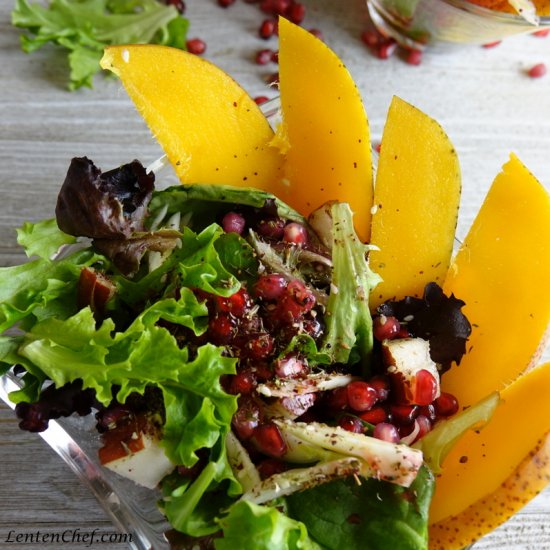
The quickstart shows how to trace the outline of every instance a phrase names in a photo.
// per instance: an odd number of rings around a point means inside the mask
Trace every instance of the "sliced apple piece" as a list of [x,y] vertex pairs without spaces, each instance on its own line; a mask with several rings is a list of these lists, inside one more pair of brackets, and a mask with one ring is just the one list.
[[307,31],[282,18],[279,22],[279,61],[280,89],[283,120],[273,144],[277,146],[285,156],[284,172],[285,184],[278,196],[306,216],[330,199],[349,203],[354,215],[355,228],[361,240],[367,241],[370,233],[370,214],[372,203],[372,169],[370,132],[360,93],[343,63],[324,43]]
[[429,531],[429,550],[461,550],[479,539],[506,521],[538,494],[550,483],[550,434],[547,434],[536,448],[527,455],[520,464],[496,491],[475,502],[459,514],[448,518],[430,526]]
[[390,107],[383,135],[375,187],[371,242],[379,248],[370,252],[370,267],[383,278],[383,282],[377,286],[371,294],[371,307],[375,307],[384,301],[412,296],[421,297],[427,283],[434,282],[442,284],[450,262],[457,220],[461,186],[460,168],[454,147],[440,125],[434,120],[401,99],[394,97]]
[[273,133],[266,119],[256,104],[232,78],[210,62],[178,49],[152,45],[108,46],[101,61],[101,66],[119,76],[128,94],[167,155],[182,183],[221,183],[274,191],[274,182],[279,176],[282,158],[276,149],[268,146]]
[[442,377],[442,390],[456,395],[462,407],[471,405],[493,391],[501,389],[527,368],[540,350],[540,344],[550,323],[550,195],[516,157],[512,156],[494,182],[450,270],[444,285],[445,294],[453,293],[466,302],[463,311],[472,324],[472,332],[468,344],[468,352],[459,364]]
[[452,449],[443,462],[443,468],[436,481],[436,488],[430,510],[430,523],[434,524],[453,516],[460,514],[472,504],[496,491],[509,477],[531,450],[535,449],[541,440],[550,430],[550,362],[534,369],[523,375],[501,392],[501,403],[488,423],[480,430],[467,432]]

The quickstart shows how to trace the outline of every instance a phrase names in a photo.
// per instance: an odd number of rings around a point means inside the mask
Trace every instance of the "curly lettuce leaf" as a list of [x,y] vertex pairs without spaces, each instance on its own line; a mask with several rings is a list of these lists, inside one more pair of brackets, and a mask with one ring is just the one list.
[[53,262],[46,259],[38,259],[22,265],[4,268],[0,272],[0,333],[19,322],[22,329],[33,325],[36,321],[53,317],[64,319],[76,312],[76,290],[81,269],[106,260],[101,256],[89,250],[84,250],[75,253],[62,260]]
[[17,229],[17,243],[24,248],[25,252],[28,257],[36,256],[45,259],[49,259],[56,254],[63,245],[67,245],[76,242],[76,238],[63,232],[59,228],[55,219],[50,219],[35,223],[25,222],[22,227]]
[[[405,488],[386,482],[374,479],[362,480],[360,485],[353,479],[340,480],[299,493],[287,497],[288,512],[291,517],[304,523],[311,537],[328,549],[333,550],[385,550],[392,548],[403,550],[428,550],[428,512],[434,488],[434,477],[430,470],[424,466],[410,487]],[[330,502],[338,502],[338,506],[326,506]]]
[[28,31],[20,37],[22,49],[28,53],[35,51],[48,42],[65,48],[68,52],[70,71],[69,89],[74,90],[84,86],[92,88],[93,77],[100,69],[99,63],[104,47],[108,45],[135,43],[157,43],[181,48],[184,46],[188,23],[178,13],[174,6],[167,6],[155,0],[88,0],[84,2],[80,0],[53,0],[46,6],[36,3],[30,3],[26,0],[17,0],[12,15],[12,25]]
[[216,550],[233,550],[237,548],[243,550],[270,550],[274,548],[281,550],[320,550],[321,547],[308,536],[307,530],[304,524],[289,517],[275,508],[259,505],[245,501],[239,501],[229,509],[229,513],[220,519],[219,523],[223,531],[223,538],[216,539],[214,545]]

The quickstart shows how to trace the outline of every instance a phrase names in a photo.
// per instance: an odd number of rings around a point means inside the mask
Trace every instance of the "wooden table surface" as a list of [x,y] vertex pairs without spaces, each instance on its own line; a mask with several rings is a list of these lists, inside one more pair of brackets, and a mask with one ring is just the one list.
[[[356,81],[365,101],[374,140],[379,139],[390,99],[395,94],[423,109],[442,124],[457,147],[462,166],[464,193],[458,233],[464,234],[488,187],[511,151],[515,152],[550,190],[550,74],[540,79],[527,78],[526,69],[539,62],[550,63],[550,38],[522,37],[511,39],[495,48],[468,47],[427,53],[421,66],[411,66],[396,57],[384,62],[371,55],[358,38],[368,19],[362,0],[304,0],[308,10],[305,26],[322,29],[327,43],[342,57]],[[17,248],[14,229],[24,221],[51,217],[59,187],[72,156],[88,156],[105,170],[138,157],[145,165],[162,154],[117,81],[97,78],[95,89],[70,93],[65,90],[67,67],[62,53],[49,47],[28,56],[19,49],[18,32],[10,26],[11,1],[1,0],[0,5],[0,266],[8,266],[25,260]],[[72,529],[113,531],[109,520],[91,495],[77,481],[71,472],[38,436],[20,431],[12,413],[3,403],[0,407],[0,548],[13,548],[7,540],[10,530],[18,533]],[[253,63],[254,53],[265,46],[276,48],[275,41],[267,43],[257,38],[256,31],[262,18],[258,9],[239,0],[231,9],[221,10],[214,0],[187,0],[187,14],[191,21],[190,37],[201,36],[208,44],[206,56],[233,75],[253,96],[277,94],[265,88],[264,77],[277,67],[262,67]],[[476,549],[550,549],[550,492],[539,496],[525,511],[476,545]],[[45,546],[28,544],[19,547],[30,549]],[[106,548],[124,548],[113,544]]]

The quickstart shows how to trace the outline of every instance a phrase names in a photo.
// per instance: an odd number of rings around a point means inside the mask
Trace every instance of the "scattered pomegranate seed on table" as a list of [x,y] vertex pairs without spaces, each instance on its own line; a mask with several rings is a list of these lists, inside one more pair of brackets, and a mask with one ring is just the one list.
[[235,0],[217,0],[218,5],[221,7],[226,8],[230,6],[235,3]]
[[255,103],[258,105],[260,105],[270,100],[269,99],[267,96],[258,96],[254,98]]
[[420,50],[414,49],[412,49],[407,51],[405,58],[406,62],[411,65],[417,66],[421,64],[422,60],[423,52]]
[[496,41],[488,43],[482,45],[483,48],[488,49],[493,48],[500,45],[503,42],[499,40],[500,41]]
[[550,28],[545,28],[547,29],[541,29],[531,34],[536,37],[547,37],[550,33]]
[[262,49],[257,52],[255,58],[256,63],[260,65],[265,65],[271,62],[272,62],[274,51],[270,49]]
[[543,63],[538,63],[529,69],[527,73],[529,77],[534,78],[539,78],[547,74],[547,68],[545,64]]
[[276,26],[276,20],[266,19],[261,24],[258,31],[259,37],[265,40],[271,38],[275,34]]
[[202,39],[198,38],[193,38],[188,40],[186,44],[188,52],[197,55],[203,54],[206,50],[206,43]]

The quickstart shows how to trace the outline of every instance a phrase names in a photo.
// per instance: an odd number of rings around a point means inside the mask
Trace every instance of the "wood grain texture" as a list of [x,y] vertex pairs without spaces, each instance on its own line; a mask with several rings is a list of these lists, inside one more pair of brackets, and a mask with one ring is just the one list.
[[[371,55],[358,38],[368,18],[362,0],[303,0],[309,11],[304,26],[321,28],[328,44],[342,57],[357,83],[369,114],[373,139],[378,141],[392,94],[399,95],[440,121],[458,150],[462,166],[464,189],[458,234],[464,235],[491,182],[512,150],[550,190],[550,76],[530,80],[524,73],[530,66],[545,61],[550,64],[550,39],[523,37],[511,39],[494,49],[474,47],[427,53],[421,66],[411,67],[398,58],[382,62]],[[11,1],[0,1],[0,266],[12,265],[25,259],[17,247],[14,229],[24,221],[52,217],[56,196],[71,157],[87,155],[105,170],[137,157],[146,164],[162,154],[116,80],[97,78],[95,90],[65,91],[67,64],[61,52],[49,47],[28,56],[20,51],[17,33],[10,25]],[[14,547],[5,540],[11,528],[21,532],[36,530],[92,529],[96,527],[106,533],[113,529],[104,512],[54,453],[37,436],[19,431],[12,412],[0,405],[0,549]],[[239,1],[227,11],[217,7],[216,0],[186,0],[191,24],[190,36],[202,36],[208,43],[207,57],[232,74],[253,95],[277,95],[264,87],[264,77],[277,67],[260,67],[252,62],[256,51],[267,46],[276,49],[276,43],[257,39],[256,30],[263,16],[256,8]],[[476,550],[516,549],[550,549],[550,493],[544,493],[512,520],[476,545]],[[108,548],[122,548],[121,544],[104,546]],[[24,545],[29,550],[44,546]]]

